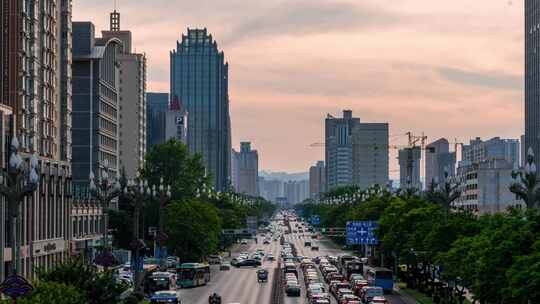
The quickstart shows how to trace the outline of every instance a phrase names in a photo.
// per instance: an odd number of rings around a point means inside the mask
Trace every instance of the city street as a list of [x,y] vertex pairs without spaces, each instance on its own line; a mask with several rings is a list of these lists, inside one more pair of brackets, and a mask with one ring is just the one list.
[[[256,276],[256,268],[245,267],[241,268],[231,267],[230,271],[220,271],[217,265],[211,267],[211,280],[207,286],[184,289],[178,289],[178,294],[182,301],[187,304],[207,304],[209,296],[216,291],[221,297],[224,304],[231,303],[250,304],[265,303],[269,303],[271,296],[271,291],[273,276],[276,275],[275,270],[277,266],[277,261],[270,262],[265,260],[262,267],[269,271],[269,278],[267,283],[258,283]],[[331,242],[327,240],[318,241],[312,240],[306,233],[305,237],[300,234],[290,234],[285,236],[285,240],[295,245],[299,255],[310,257],[314,257],[320,255],[332,255],[336,256],[346,252],[338,248],[333,247]],[[259,248],[264,250],[266,254],[271,253],[277,258],[279,258],[281,247],[278,242],[273,242],[264,246],[259,236],[259,243],[255,244],[251,239],[248,244],[240,246],[236,251],[232,253],[233,257],[238,256],[240,252],[245,251],[251,254]],[[306,296],[306,292],[301,272],[299,272],[302,291],[301,297],[289,297],[285,296],[284,304],[308,304]],[[395,294],[386,296],[391,304],[405,304],[398,294]],[[313,251],[308,247],[304,247],[304,241],[309,240],[319,245],[320,251]],[[336,301],[332,296],[331,303],[336,304]],[[230,260],[230,257],[224,260]]]
[[[268,303],[271,296],[271,290],[274,271],[277,266],[277,261],[271,262],[267,261],[263,261],[262,268],[269,270],[269,277],[267,283],[257,283],[256,271],[262,267],[254,268],[248,267],[237,268],[233,266],[230,271],[220,271],[218,266],[212,266],[211,275],[211,279],[207,286],[185,289],[178,289],[178,294],[183,303],[192,304],[207,304],[209,296],[216,291],[222,298],[222,303],[239,303],[243,304]],[[233,252],[233,257],[238,256],[240,252],[244,251],[252,253],[259,248],[265,250],[265,254],[272,253],[277,258],[279,254],[280,247],[278,242],[274,242],[266,245],[261,244],[262,240],[259,237],[259,244],[255,244],[251,239],[248,244],[240,247],[237,252]],[[229,261],[230,257],[225,259]]]
[[[298,256],[299,255],[310,257],[329,255],[336,256],[346,253],[344,250],[334,247],[330,241],[325,239],[318,241],[311,239],[307,234],[304,238],[301,234],[290,234],[285,236],[285,240],[291,243],[296,247]],[[299,270],[299,279],[302,289],[302,294],[300,298],[290,297],[285,297],[285,304],[308,304],[305,287],[303,283],[302,272]],[[384,296],[393,304],[406,304],[400,297],[400,296],[394,293],[395,294]],[[319,251],[312,251],[310,247],[304,247],[304,241],[309,241],[319,246]],[[331,296],[331,303],[337,303],[334,297]],[[325,284],[327,289],[328,285]]]

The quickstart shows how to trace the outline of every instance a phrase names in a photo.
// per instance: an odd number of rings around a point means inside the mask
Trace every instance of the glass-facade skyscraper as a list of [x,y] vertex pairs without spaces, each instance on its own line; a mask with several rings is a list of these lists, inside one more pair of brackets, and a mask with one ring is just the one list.
[[188,29],[187,35],[182,35],[182,41],[177,43],[177,48],[170,53],[171,73],[170,79],[171,94],[170,99],[178,97],[187,110],[189,116],[187,142],[190,152],[202,154],[206,168],[212,176],[216,190],[224,190],[230,183],[230,167],[231,139],[228,88],[228,65],[225,61],[223,52],[218,49],[217,42],[208,34],[206,29]]
[[532,148],[537,160],[540,155],[540,63],[540,1],[536,0],[525,0],[525,51],[525,72],[524,76],[525,84],[525,142],[524,149]]

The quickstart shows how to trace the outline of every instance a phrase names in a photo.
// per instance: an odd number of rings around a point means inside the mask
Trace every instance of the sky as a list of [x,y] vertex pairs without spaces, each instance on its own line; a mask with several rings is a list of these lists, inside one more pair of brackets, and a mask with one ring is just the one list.
[[[311,143],[324,142],[324,119],[327,113],[340,117],[343,109],[349,109],[364,122],[388,122],[390,126],[390,143],[396,145],[407,144],[406,131],[427,135],[429,142],[445,136],[450,141],[466,142],[477,136],[486,139],[493,137],[518,138],[523,132],[523,0],[460,0],[444,1],[420,0],[117,0],[117,9],[121,14],[121,29],[132,30],[134,49],[147,55],[148,91],[169,92],[169,53],[188,28],[208,28],[229,63],[229,89],[233,147],[238,147],[240,141],[249,140],[259,152],[259,169],[293,172],[305,171],[318,160],[324,160],[324,147],[310,147]],[[109,14],[114,8],[114,0],[73,0],[73,21],[92,21],[96,26],[96,31],[108,29]],[[390,150],[390,177],[398,177],[396,151]]]

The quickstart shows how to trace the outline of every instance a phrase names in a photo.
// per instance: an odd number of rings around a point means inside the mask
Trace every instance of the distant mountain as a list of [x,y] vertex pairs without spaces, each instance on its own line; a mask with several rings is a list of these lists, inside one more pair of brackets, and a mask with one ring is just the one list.
[[268,180],[279,180],[284,182],[287,181],[293,181],[308,180],[309,178],[309,173],[307,172],[291,173],[283,172],[261,171],[260,170],[259,175],[259,176],[263,177]]

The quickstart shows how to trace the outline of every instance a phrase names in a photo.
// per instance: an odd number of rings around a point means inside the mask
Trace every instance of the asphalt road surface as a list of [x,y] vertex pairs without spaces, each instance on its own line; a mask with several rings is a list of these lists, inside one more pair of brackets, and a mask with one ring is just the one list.
[[[178,294],[183,303],[188,304],[207,304],[209,296],[215,292],[221,296],[223,304],[233,303],[248,304],[269,303],[271,296],[272,281],[277,263],[276,261],[263,261],[262,266],[257,268],[247,267],[237,268],[233,266],[230,271],[220,271],[218,266],[211,266],[211,279],[208,285],[194,288],[178,289]],[[240,252],[245,251],[251,254],[259,248],[265,250],[265,255],[272,252],[277,259],[280,251],[279,242],[273,242],[264,246],[259,236],[259,244],[255,244],[253,240],[249,241],[248,245],[243,245],[233,253],[233,257],[238,256]],[[256,271],[262,267],[269,271],[268,283],[258,283]],[[224,260],[231,260],[227,258]]]
[[[223,304],[233,303],[248,304],[266,304],[270,303],[273,276],[276,275],[275,270],[277,266],[277,261],[268,261],[264,260],[261,267],[269,271],[268,283],[258,283],[256,272],[259,268],[244,267],[240,268],[233,267],[228,271],[220,271],[218,266],[211,266],[211,279],[208,285],[194,288],[178,289],[177,293],[184,304],[207,304],[209,296],[215,292],[221,296]],[[338,255],[346,252],[336,247],[330,242],[323,240],[319,241],[311,239],[307,233],[304,237],[300,234],[290,234],[285,236],[285,240],[295,244],[298,254],[303,256],[312,257],[320,255]],[[274,241],[266,245],[261,244],[263,238],[259,237],[259,243],[257,244],[251,239],[247,245],[243,245],[237,248],[232,254],[233,257],[237,256],[243,251],[249,252],[250,255],[259,248],[264,250],[265,254],[272,253],[277,260],[280,257],[281,247],[278,242]],[[285,296],[284,304],[308,304],[305,287],[303,283],[303,277],[298,278],[302,288],[301,297],[289,297]],[[391,304],[406,304],[397,294],[386,295]],[[320,251],[313,251],[308,247],[304,247],[304,243],[307,239],[319,245]],[[332,297],[332,303],[337,304],[336,300]],[[229,257],[224,260],[230,260]],[[301,270],[299,274],[301,277]]]

